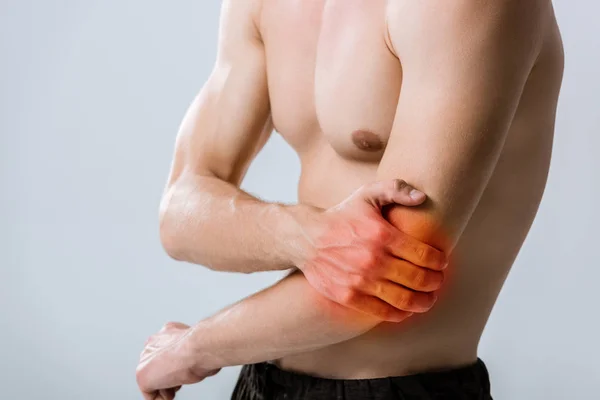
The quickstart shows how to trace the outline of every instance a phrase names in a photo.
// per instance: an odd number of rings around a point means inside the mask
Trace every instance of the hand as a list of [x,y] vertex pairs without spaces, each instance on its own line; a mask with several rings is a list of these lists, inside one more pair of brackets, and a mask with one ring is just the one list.
[[173,400],[177,391],[185,384],[197,383],[208,377],[216,374],[221,369],[207,369],[198,366],[198,361],[188,345],[187,336],[192,333],[192,329],[186,324],[175,322],[169,322],[157,333],[151,336],[146,342],[136,370],[136,380],[145,400]]
[[446,256],[440,251],[400,231],[382,217],[382,208],[392,203],[407,206],[421,205],[427,197],[420,191],[410,192],[414,189],[403,180],[391,180],[364,185],[341,203],[318,214],[316,218],[307,219],[303,225],[304,231],[310,242],[308,254],[297,265],[311,285],[324,296],[340,304],[378,317],[385,321],[400,322],[416,312],[425,312],[433,306],[437,298],[432,292],[440,288],[443,280],[443,270],[447,264]]

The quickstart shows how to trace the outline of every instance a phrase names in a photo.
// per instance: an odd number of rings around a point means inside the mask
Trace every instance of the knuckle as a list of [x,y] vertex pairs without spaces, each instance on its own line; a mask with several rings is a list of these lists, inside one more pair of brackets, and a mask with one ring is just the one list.
[[362,194],[363,195],[371,195],[378,192],[380,189],[379,183],[377,182],[369,182],[371,183],[366,183],[359,187],[358,191],[357,192]]
[[395,179],[395,180],[388,181],[390,182],[385,186],[384,190],[386,194],[390,199],[390,200],[394,198],[395,194],[400,191],[406,186],[406,182],[402,180],[398,179]]
[[407,186],[408,186],[408,184],[405,180],[401,179],[396,179],[394,183],[395,189],[397,190],[401,190]]
[[400,231],[397,231],[392,233],[390,242],[390,246],[392,250],[394,250],[404,252],[410,251],[411,247],[404,233]]
[[363,275],[354,275],[351,279],[351,283],[352,287],[360,289],[363,289],[367,287],[369,283],[369,280]]
[[429,264],[433,264],[434,260],[436,259],[435,254],[435,250],[432,248],[428,246],[423,246],[422,254],[423,260]]
[[422,246],[416,246],[414,250],[414,252],[419,262],[423,262],[425,261],[427,256],[426,253],[426,248]]
[[175,327],[175,324],[172,322],[168,322],[164,324],[162,328],[162,331],[165,331],[171,329]]
[[371,254],[369,250],[365,248],[364,248],[359,251],[359,252],[355,260],[357,266],[359,271],[363,273],[367,271],[369,267],[369,263],[371,256]]
[[411,292],[405,291],[400,293],[396,296],[396,298],[395,302],[398,307],[399,308],[405,310],[411,310],[413,309],[415,304],[415,300],[414,296]]
[[377,266],[380,258],[379,256],[379,252],[376,248],[372,248],[366,250],[362,257],[362,267],[366,270],[371,270]]
[[386,243],[390,240],[391,236],[391,232],[390,231],[383,223],[378,223],[373,226],[373,227],[371,231],[371,240],[372,240],[377,243],[382,243],[380,244]]
[[427,271],[424,270],[420,268],[416,268],[412,274],[411,280],[415,288],[426,288],[429,281]]
[[147,387],[147,380],[145,371],[145,367],[141,364],[139,364],[136,368],[135,376],[137,385],[143,390]]
[[380,281],[375,281],[371,283],[372,291],[376,296],[381,297],[384,293],[384,287],[382,282]]
[[349,288],[340,292],[338,296],[338,299],[340,303],[348,305],[354,303],[356,298],[356,292]]
[[138,382],[143,378],[143,373],[145,369],[145,364],[141,363],[138,363],[135,371]]

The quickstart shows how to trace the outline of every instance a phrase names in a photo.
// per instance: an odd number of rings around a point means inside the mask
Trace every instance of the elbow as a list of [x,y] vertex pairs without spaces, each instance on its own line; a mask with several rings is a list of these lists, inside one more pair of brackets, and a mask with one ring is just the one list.
[[200,252],[200,255],[197,248],[192,249],[192,244],[187,242],[184,234],[172,228],[166,228],[165,225],[161,225],[160,232],[160,239],[163,249],[170,258],[176,261],[183,262],[187,262],[203,266],[214,271],[219,271],[215,266],[208,262],[208,260]]
[[456,238],[451,233],[444,222],[444,218],[434,213],[429,206],[410,208],[397,205],[393,205],[385,209],[383,213],[384,218],[399,230],[409,235],[442,251],[450,251],[456,242]]
[[197,231],[198,227],[202,225],[202,221],[196,221],[190,222],[189,212],[176,206],[177,202],[171,201],[174,196],[176,189],[173,187],[167,189],[160,203],[159,214],[159,236],[160,242],[164,250],[169,257],[174,260],[207,266],[209,269],[213,269],[203,248],[207,248],[202,244],[206,236],[201,232]]
[[205,266],[209,269],[216,270],[199,249],[200,245],[196,242],[193,243],[189,241],[190,236],[188,232],[182,228],[180,223],[176,220],[174,216],[167,213],[161,213],[159,233],[161,245],[168,256],[175,261],[186,262]]
[[177,261],[184,261],[185,257],[183,243],[177,228],[176,229],[177,224],[173,222],[172,212],[169,206],[169,196],[165,195],[161,200],[159,212],[159,236],[162,247],[169,257]]
[[172,259],[176,261],[185,261],[184,252],[182,248],[177,244],[177,240],[171,235],[165,234],[161,228],[160,238],[162,246],[167,255]]
[[169,228],[167,223],[163,220],[161,220],[159,232],[161,244],[164,250],[171,259],[178,261],[185,261],[185,252],[181,240],[179,240],[179,236],[175,229]]

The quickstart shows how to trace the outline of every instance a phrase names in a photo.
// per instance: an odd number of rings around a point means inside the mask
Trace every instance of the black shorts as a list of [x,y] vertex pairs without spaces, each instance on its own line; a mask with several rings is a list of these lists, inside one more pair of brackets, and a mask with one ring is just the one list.
[[233,400],[401,400],[492,400],[488,371],[483,361],[479,357],[475,363],[462,367],[441,371],[420,373],[412,375],[371,379],[325,379],[283,370],[271,363],[262,363],[247,365],[243,367],[231,398]]

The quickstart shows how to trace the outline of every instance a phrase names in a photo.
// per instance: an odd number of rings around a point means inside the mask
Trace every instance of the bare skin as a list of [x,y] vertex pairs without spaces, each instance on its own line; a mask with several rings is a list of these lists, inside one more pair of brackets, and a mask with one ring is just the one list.
[[[282,281],[185,330],[180,346],[158,345],[161,355],[138,366],[138,384],[147,394],[188,383],[190,370],[198,381],[225,366],[271,360],[283,368],[318,376],[347,379],[395,376],[469,364],[476,360],[478,342],[499,292],[531,226],[543,194],[550,161],[557,100],[562,76],[562,44],[549,1],[431,2],[338,0],[328,1],[258,0],[224,3],[219,55],[214,72],[186,115],[179,134],[171,175],[161,210],[163,243],[172,257],[222,270],[245,272],[296,267],[300,270]],[[247,167],[274,127],[297,152],[302,166],[298,206],[270,205],[238,190]],[[345,229],[335,229],[331,214],[357,220],[369,213],[363,204],[388,198],[389,207],[373,206],[389,225],[378,220],[375,213],[359,225],[384,227],[373,237],[361,232],[338,241],[339,255],[318,258]],[[362,262],[351,243],[358,236],[372,255],[388,255],[387,267]],[[424,203],[410,201],[402,189],[385,183],[399,178],[428,195]],[[452,256],[442,282],[431,283],[442,271],[444,260],[435,249]],[[389,323],[399,316],[388,307],[412,316],[399,323]],[[177,365],[179,373],[161,371],[161,364]],[[424,259],[413,243],[430,246]],[[390,271],[412,271],[419,274],[390,276]],[[409,297],[401,293],[417,282]],[[409,245],[402,238],[404,234],[416,240]],[[158,378],[168,373],[170,380]]]

